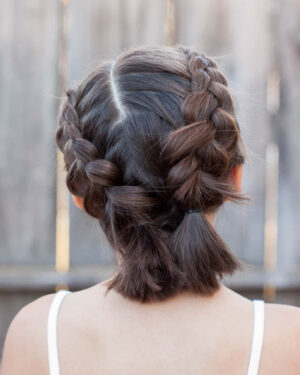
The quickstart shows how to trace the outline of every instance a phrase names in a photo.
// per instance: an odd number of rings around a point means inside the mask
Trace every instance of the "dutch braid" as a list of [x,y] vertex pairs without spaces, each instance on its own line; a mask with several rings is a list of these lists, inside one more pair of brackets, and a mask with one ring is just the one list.
[[[172,197],[185,211],[189,210],[192,214],[186,214],[180,224],[173,233],[169,241],[169,246],[172,250],[178,243],[182,243],[180,251],[176,250],[175,255],[177,262],[184,269],[184,273],[190,275],[186,283],[188,288],[205,293],[213,293],[219,286],[218,278],[225,273],[233,273],[240,265],[239,261],[232,254],[207,219],[205,214],[215,210],[227,199],[235,201],[242,201],[248,199],[238,193],[229,182],[228,176],[231,168],[236,165],[244,163],[244,156],[240,151],[239,146],[241,142],[239,126],[234,116],[234,111],[232,99],[227,87],[227,82],[225,78],[217,69],[216,63],[204,55],[183,47],[178,48],[186,57],[188,70],[190,74],[191,91],[184,100],[181,107],[185,126],[169,133],[163,145],[161,157],[169,163],[170,168],[166,181],[166,186],[172,193]],[[194,233],[194,241],[183,240],[186,232]]]
[[100,218],[106,203],[105,187],[113,186],[119,183],[120,179],[120,172],[117,166],[108,160],[101,159],[98,149],[92,142],[87,139],[83,138],[80,128],[80,123],[76,107],[77,101],[77,96],[75,90],[70,89],[66,91],[67,98],[63,104],[60,118],[59,127],[56,135],[57,143],[63,153],[67,171],[66,183],[71,193],[79,197],[83,198],[84,207],[88,214],[96,218]]
[[169,134],[162,150],[162,157],[170,163],[171,167],[166,184],[174,193],[173,197],[186,209],[199,208],[204,211],[220,206],[227,197],[233,200],[238,200],[242,197],[232,189],[230,191],[227,179],[230,169],[237,164],[244,163],[243,155],[237,153],[237,145],[240,138],[240,130],[234,114],[232,99],[227,87],[227,82],[225,78],[217,69],[216,63],[207,57],[185,48],[178,48],[185,54],[190,75],[191,87],[191,93],[187,95],[182,105],[183,119],[186,125]]
[[[145,47],[127,50],[121,54],[114,64],[106,63],[99,66],[75,89],[69,89],[60,113],[57,143],[64,155],[67,172],[67,184],[71,193],[83,198],[85,211],[98,219],[113,248],[122,255],[121,262],[108,286],[108,290],[113,288],[125,296],[142,302],[165,299],[186,288],[202,294],[212,293],[219,287],[218,278],[225,273],[231,273],[240,266],[206,218],[206,214],[217,209],[226,199],[241,201],[248,199],[235,191],[228,178],[231,167],[244,162],[244,155],[240,147],[241,143],[240,130],[234,115],[233,105],[225,77],[218,71],[216,63],[207,57],[183,47],[174,48]],[[191,209],[197,209],[201,212],[186,213]]]

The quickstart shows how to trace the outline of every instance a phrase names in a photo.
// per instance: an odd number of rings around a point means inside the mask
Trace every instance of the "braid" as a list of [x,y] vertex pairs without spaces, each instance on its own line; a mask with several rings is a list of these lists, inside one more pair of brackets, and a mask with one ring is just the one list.
[[77,96],[75,90],[69,89],[66,93],[67,97],[63,105],[61,114],[59,127],[56,135],[57,143],[64,154],[64,158],[67,171],[66,183],[71,193],[79,197],[83,197],[83,204],[87,213],[96,218],[100,217],[106,202],[105,187],[115,186],[120,181],[120,173],[118,167],[108,160],[101,159],[97,147],[90,141],[83,137],[80,128],[81,126],[76,108]]
[[[195,52],[185,48],[178,48],[185,56],[190,79],[190,91],[185,98],[181,107],[184,125],[178,129],[169,133],[163,143],[161,157],[170,167],[166,180],[166,187],[171,193],[171,199],[175,200],[180,207],[191,212],[184,215],[183,219],[169,239],[169,246],[179,267],[188,277],[185,284],[187,288],[206,294],[213,293],[219,286],[218,278],[227,273],[231,274],[240,267],[240,264],[217,233],[204,214],[216,210],[227,198],[236,201],[248,200],[236,191],[228,179],[229,171],[234,165],[243,163],[244,159],[238,148],[239,134],[240,130],[234,115],[233,103],[227,87],[226,79],[217,69],[216,63],[202,54],[199,55]],[[193,233],[190,238],[186,240],[186,233]]]
[[211,59],[185,48],[179,48],[186,56],[188,69],[190,73],[191,93],[187,95],[181,106],[185,126],[169,133],[162,150],[161,155],[171,166],[166,183],[169,189],[174,192],[173,198],[182,205],[184,209],[200,208],[204,211],[210,208],[215,208],[222,204],[226,197],[238,201],[240,197],[228,184],[228,174],[230,170],[237,162],[242,163],[241,159],[235,159],[237,144],[239,137],[239,126],[233,115],[233,103],[227,87],[226,79],[217,69],[216,63]]

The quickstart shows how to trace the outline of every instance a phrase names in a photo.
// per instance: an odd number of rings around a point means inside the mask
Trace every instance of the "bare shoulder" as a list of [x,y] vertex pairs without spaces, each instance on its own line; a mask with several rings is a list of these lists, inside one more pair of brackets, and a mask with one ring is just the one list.
[[[266,366],[275,367],[279,369],[284,366],[281,373],[290,374],[298,374],[300,370],[300,308],[295,306],[279,304],[267,303],[265,305],[265,327],[264,346],[266,354],[271,354],[265,356]],[[267,358],[272,358],[272,360],[268,362]]]
[[289,305],[270,303],[265,303],[266,308],[266,316],[269,321],[269,323],[277,327],[279,331],[285,329],[287,333],[290,332],[294,332],[295,336],[299,335],[298,337],[300,341],[300,308],[295,306]]
[[5,340],[2,360],[1,375],[30,374],[40,374],[45,372],[45,364],[47,364],[47,344],[46,335],[47,319],[48,313],[54,294],[49,294],[39,298],[25,306],[18,312],[12,321],[8,329]]
[[[14,375],[16,374],[29,375],[48,373],[47,323],[50,306],[54,297],[53,293],[41,297],[37,299],[25,306],[16,314],[9,327],[5,339],[0,375]],[[99,306],[95,303],[100,299],[95,297],[104,296],[105,290],[102,283],[80,291],[71,293],[64,303],[59,315],[59,320],[63,323],[64,331],[68,337],[78,332],[77,328],[82,331],[84,337],[86,328],[84,322],[90,322],[90,311],[97,310]]]

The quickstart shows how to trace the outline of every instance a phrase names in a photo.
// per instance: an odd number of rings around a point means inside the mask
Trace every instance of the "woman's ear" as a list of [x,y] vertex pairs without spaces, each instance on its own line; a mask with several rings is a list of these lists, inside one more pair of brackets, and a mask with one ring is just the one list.
[[244,165],[240,164],[231,169],[230,176],[231,179],[233,184],[238,192],[241,192],[242,188],[242,178],[243,166]]
[[72,194],[72,198],[74,203],[78,208],[82,209],[84,208],[83,205],[83,198],[76,196]]

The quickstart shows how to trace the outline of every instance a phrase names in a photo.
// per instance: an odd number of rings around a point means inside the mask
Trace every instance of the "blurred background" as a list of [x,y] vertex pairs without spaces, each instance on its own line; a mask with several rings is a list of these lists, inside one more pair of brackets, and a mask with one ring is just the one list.
[[216,222],[217,229],[231,248],[245,263],[245,271],[225,280],[230,287],[250,298],[263,298],[267,301],[300,306],[300,198],[300,12],[300,2],[296,0],[87,0],[0,0],[0,260],[0,353],[9,323],[20,308],[40,296],[62,288],[74,290],[85,288],[108,277],[116,266],[116,261],[96,220],[92,220],[75,208],[65,187],[62,155],[56,151],[55,136],[57,113],[65,87],[75,83],[102,61],[113,59],[127,46],[146,44],[172,45],[181,44],[191,45],[214,58],[227,77],[237,103],[237,113],[243,137],[248,149],[249,159],[244,168],[243,191],[252,197],[253,203],[245,208],[226,203],[220,210]]

